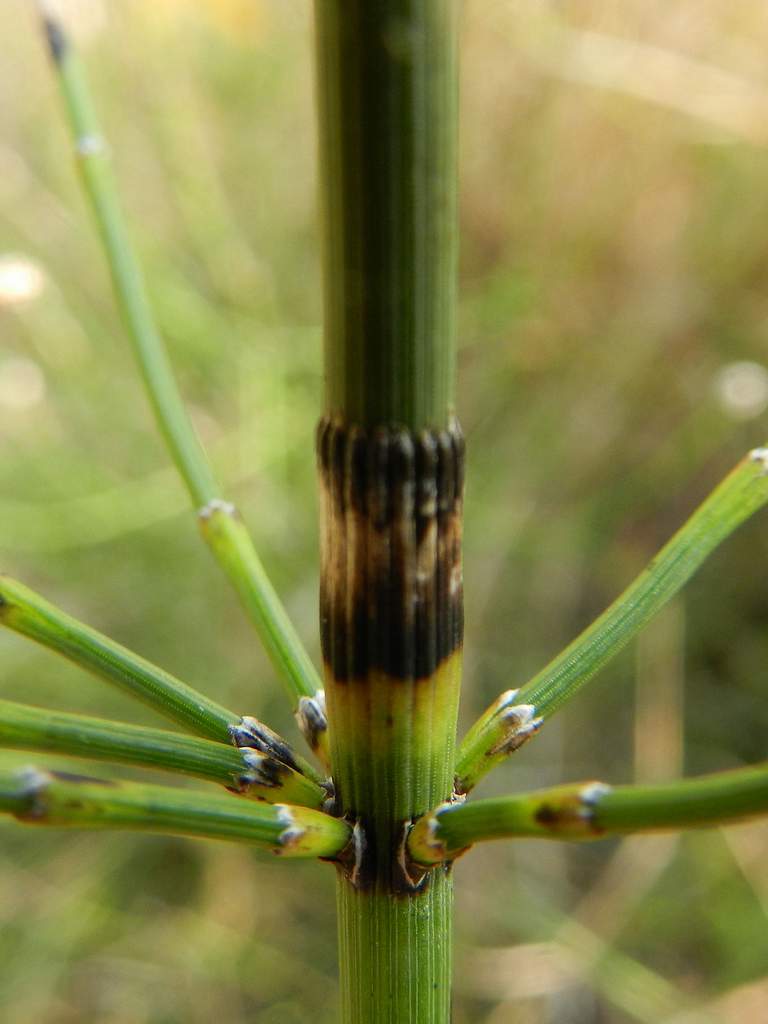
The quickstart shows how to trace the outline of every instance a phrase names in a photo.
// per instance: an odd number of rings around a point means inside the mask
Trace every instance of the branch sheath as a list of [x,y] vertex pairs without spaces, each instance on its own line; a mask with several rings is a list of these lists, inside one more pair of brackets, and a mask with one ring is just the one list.
[[44,710],[0,699],[0,748],[29,750],[137,765],[148,768],[182,773],[218,783],[247,796],[273,803],[288,803],[320,808],[327,796],[325,790],[271,753],[266,753],[254,747],[236,747],[170,732],[67,713]]
[[466,793],[493,767],[521,745],[553,713],[583,686],[643,628],[648,622],[684,585],[712,552],[741,524],[768,502],[768,448],[758,448],[751,451],[719,485],[636,579],[605,612],[520,690],[503,693],[470,730],[460,746],[456,769],[458,792]]
[[674,830],[727,824],[768,813],[768,761],[759,765],[661,785],[612,787],[599,782],[571,784],[525,794],[454,804],[445,804],[418,821],[409,835],[409,850],[415,861],[422,864],[435,864],[452,858],[475,842],[499,838],[530,837],[575,840],[598,839],[607,836],[649,831]]
[[[160,431],[200,516],[203,536],[237,591],[296,710],[302,698],[316,700],[321,682],[262,566],[245,527],[229,503],[222,501],[218,484],[183,403],[163,341],[156,324],[141,268],[130,241],[110,164],[107,146],[102,136],[82,64],[59,23],[46,11],[43,22],[62,95],[85,193],[93,212],[112,279],[115,294]],[[323,729],[313,735],[317,751],[323,756],[328,745]]]
[[123,829],[249,842],[282,856],[334,858],[349,840],[351,830],[345,822],[312,809],[281,804],[271,805],[244,801],[222,795],[213,795],[158,786],[113,782],[33,769],[0,773],[0,811],[7,812],[26,824],[93,829]]

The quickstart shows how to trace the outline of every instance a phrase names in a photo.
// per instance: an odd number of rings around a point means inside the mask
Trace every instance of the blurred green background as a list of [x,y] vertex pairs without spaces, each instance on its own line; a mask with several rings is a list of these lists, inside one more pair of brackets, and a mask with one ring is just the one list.
[[[467,639],[463,726],[501,690],[522,683],[611,600],[742,453],[768,436],[768,20],[760,0],[464,0],[460,409],[469,444],[466,538]],[[316,656],[317,540],[312,435],[321,394],[310,0],[71,0],[61,5],[88,63],[134,233],[186,397],[228,491],[242,508],[302,635]],[[0,565],[65,608],[235,708],[295,735],[278,686],[238,606],[200,542],[183,493],[157,438],[115,310],[104,266],[76,182],[55,90],[28,0],[6,0],[0,12]],[[336,1018],[333,880],[328,868],[259,859],[242,847],[162,838],[32,832],[11,823],[0,825],[0,1019],[6,1024],[201,1024],[212,1020],[331,1024]],[[524,842],[489,845],[456,866],[458,895],[455,1019],[458,1024],[614,1024],[768,1020],[768,827],[758,823],[712,832],[576,846]],[[763,759],[768,733],[768,533],[760,516],[727,544],[644,636],[510,763],[482,784],[483,795],[581,778],[663,780]],[[152,714],[19,637],[1,634],[0,693],[29,703],[157,724]],[[64,761],[4,753],[4,763]]]

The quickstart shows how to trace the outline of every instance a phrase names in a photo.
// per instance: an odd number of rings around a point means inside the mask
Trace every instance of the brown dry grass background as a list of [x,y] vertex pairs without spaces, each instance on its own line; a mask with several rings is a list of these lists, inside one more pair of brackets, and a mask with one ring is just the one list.
[[[466,0],[463,44],[461,381],[459,406],[470,450],[466,535],[467,643],[464,725],[500,690],[519,684],[608,603],[742,452],[768,438],[768,10],[757,0],[561,0]],[[316,536],[311,437],[320,391],[318,257],[315,225],[309,0],[72,0],[62,6],[88,62],[136,239],[145,258],[159,315],[198,424],[306,640],[316,654]],[[0,548],[3,566],[68,609],[229,704],[291,732],[291,723],[264,657],[196,536],[194,523],[150,422],[69,158],[58,103],[27,0],[7,0],[0,9]],[[213,1020],[329,1024],[336,1019],[333,883],[329,869],[260,860],[241,847],[161,838],[31,832],[6,823],[0,829],[0,1019],[9,1024],[204,1024]],[[456,1024],[646,1024],[768,1020],[768,830],[756,823],[718,831],[575,847],[529,842],[490,845],[458,864]],[[648,633],[482,789],[487,794],[580,778],[664,779],[763,759],[768,735],[768,543],[763,517],[730,541]],[[19,638],[1,635],[0,689],[12,699],[155,724],[149,713]],[[3,761],[29,764],[31,754],[3,754]]]

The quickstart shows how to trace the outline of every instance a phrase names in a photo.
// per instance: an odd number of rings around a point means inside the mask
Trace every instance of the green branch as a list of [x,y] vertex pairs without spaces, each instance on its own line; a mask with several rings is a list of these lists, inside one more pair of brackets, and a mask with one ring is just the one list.
[[138,765],[148,768],[182,773],[221,784],[240,793],[273,803],[280,802],[320,808],[327,796],[326,791],[275,756],[253,747],[236,747],[156,729],[120,723],[78,715],[39,709],[0,699],[0,748],[23,749]]
[[[163,340],[156,325],[141,268],[131,244],[121,209],[105,142],[101,134],[83,67],[59,23],[46,12],[43,19],[52,59],[62,93],[85,192],[94,215],[111,274],[114,290],[143,378],[144,384],[162,435],[200,515],[205,539],[235,587],[296,710],[302,698],[315,701],[322,688],[316,672],[266,575],[243,523],[231,514],[234,509],[220,498],[220,489],[182,401]],[[328,745],[324,729],[314,732],[316,747],[322,755]]]
[[718,486],[635,580],[605,612],[520,690],[503,693],[468,732],[460,747],[456,766],[458,792],[467,793],[481,777],[529,738],[548,717],[569,699],[618,653],[683,586],[718,545],[768,501],[768,448],[757,448],[750,452]]
[[661,785],[611,787],[599,782],[570,784],[530,793],[457,804],[445,804],[419,820],[411,831],[408,844],[411,857],[419,864],[435,864],[452,858],[475,842],[498,838],[531,837],[573,840],[585,840],[645,831],[673,830],[725,824],[768,813],[768,761],[759,765]]
[[0,575],[0,623],[58,653],[103,679],[113,683],[192,731],[213,740],[229,744],[231,727],[238,725],[239,716],[201,694],[180,680],[58,609],[32,590],[6,576]]
[[112,782],[32,769],[0,773],[0,812],[7,812],[23,823],[89,829],[123,829],[250,842],[283,856],[334,858],[349,841],[351,829],[345,822],[312,809],[281,804],[273,805],[249,802],[222,795],[212,795],[158,786]]
[[299,726],[310,747],[327,766],[329,762],[327,750],[327,723],[325,717],[322,685],[312,663],[271,583],[255,550],[246,528],[235,507],[222,501],[212,501],[199,512],[199,519],[202,535],[235,588],[248,615],[259,626],[262,641],[273,664],[281,670],[283,680],[289,690]]

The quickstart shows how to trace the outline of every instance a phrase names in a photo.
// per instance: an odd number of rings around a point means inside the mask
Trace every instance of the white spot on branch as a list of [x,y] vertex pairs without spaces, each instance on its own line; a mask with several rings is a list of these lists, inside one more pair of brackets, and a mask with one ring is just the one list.
[[237,509],[233,504],[220,498],[214,498],[198,510],[198,517],[202,520],[208,520],[216,513],[221,513],[236,519],[237,513]]

